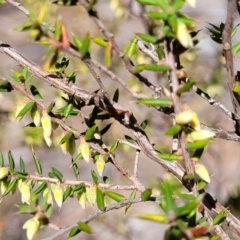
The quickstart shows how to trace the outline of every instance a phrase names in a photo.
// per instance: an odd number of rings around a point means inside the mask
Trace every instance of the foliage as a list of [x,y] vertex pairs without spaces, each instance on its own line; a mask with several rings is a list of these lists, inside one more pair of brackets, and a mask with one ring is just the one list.
[[[42,6],[38,13],[28,12],[28,21],[15,28],[15,30],[28,32],[31,40],[48,47],[47,59],[42,68],[20,54],[8,44],[0,43],[0,51],[12,58],[21,66],[22,70],[14,70],[10,79],[1,79],[0,90],[7,99],[7,92],[19,93],[26,98],[16,104],[15,115],[16,121],[21,122],[25,119],[31,119],[27,126],[31,129],[28,134],[36,137],[34,130],[40,129],[42,133],[41,137],[49,148],[59,148],[68,155],[74,181],[65,178],[65,173],[59,170],[57,161],[48,173],[42,166],[42,160],[38,158],[34,150],[37,146],[32,147],[32,155],[36,173],[29,172],[25,166],[24,157],[19,159],[19,165],[10,149],[7,154],[8,162],[0,153],[0,172],[1,202],[8,195],[20,191],[22,204],[18,205],[18,213],[32,215],[23,225],[28,239],[32,239],[44,227],[50,227],[54,225],[51,220],[56,205],[60,210],[69,198],[75,198],[83,209],[88,205],[97,206],[98,210],[84,219],[76,220],[76,223],[57,231],[50,239],[58,238],[58,234],[67,232],[70,239],[83,231],[89,234],[95,231],[87,224],[94,218],[111,210],[125,207],[125,214],[134,203],[153,201],[162,210],[160,214],[143,212],[138,214],[138,218],[168,225],[164,239],[223,239],[225,233],[220,225],[228,223],[230,228],[236,230],[230,223],[234,216],[221,205],[216,208],[214,199],[205,190],[212,177],[201,161],[203,151],[213,142],[213,138],[224,138],[220,130],[201,124],[197,112],[182,103],[182,95],[187,95],[189,91],[194,91],[210,104],[218,107],[234,122],[236,135],[240,135],[237,111],[232,113],[222,104],[197,87],[197,81],[188,78],[187,74],[183,68],[180,57],[200,41],[197,37],[198,31],[195,27],[195,20],[182,13],[185,3],[195,7],[195,1],[173,0],[136,0],[135,3],[147,10],[144,14],[151,22],[148,32],[136,33],[127,46],[125,52],[121,50],[110,32],[98,16],[98,1],[79,1],[63,0]],[[102,76],[98,75],[97,68],[117,83],[126,92],[136,99],[136,103],[143,108],[153,108],[158,115],[160,111],[173,119],[171,126],[165,129],[165,137],[177,143],[170,149],[159,151],[147,135],[151,119],[146,119],[140,124],[130,109],[124,109],[120,104],[123,94],[116,85],[114,93],[106,87]],[[99,30],[99,36],[92,36],[91,31],[85,33],[83,37],[74,32],[71,36],[64,19],[57,18],[52,26],[47,21],[47,13],[52,4],[75,8],[79,3],[88,15],[88,21],[93,20]],[[156,186],[144,186],[138,177],[138,162],[140,152],[147,156],[147,161],[152,160],[171,173],[164,176]],[[139,94],[117,75],[114,67],[117,57],[114,53],[120,57],[129,73],[138,81],[152,90],[154,94]],[[93,92],[78,83],[76,78],[81,74],[81,70],[70,70],[74,58],[80,59],[86,66],[88,72],[98,84],[98,89]],[[236,34],[238,24],[227,33],[223,22],[219,26],[209,23],[209,36],[217,43],[225,46],[225,35],[229,34],[230,40]],[[122,151],[121,144],[128,146],[136,154],[133,173],[119,164],[116,152]],[[63,104],[59,107],[55,100],[47,105],[44,92],[39,86],[40,79],[58,90]],[[105,167],[111,165],[133,184],[128,186],[123,180],[120,184],[112,184]],[[116,121],[131,132],[132,137],[125,135],[125,139],[116,139],[111,131]],[[81,178],[80,160],[85,160],[85,164],[95,164],[95,169],[88,173],[93,179],[89,182]],[[112,0],[111,5],[119,19],[128,12],[128,8],[120,1]],[[169,86],[156,86],[151,79],[144,76],[147,71],[169,81]],[[233,101],[239,103],[239,83],[237,79],[231,90]],[[235,55],[240,51],[239,42],[237,44],[226,50]],[[95,48],[102,50],[100,62],[94,59]],[[78,131],[80,123],[86,127],[83,132]],[[230,60],[227,56],[228,52],[223,52],[227,64]],[[144,62],[139,62],[139,56],[145,56]],[[79,125],[72,124],[71,119],[76,119]],[[21,5],[16,5],[19,10],[26,9]],[[90,106],[91,110],[86,114],[84,110]],[[215,214],[213,218],[209,215],[210,210]],[[16,1],[5,1],[14,5]],[[234,135],[228,135],[228,141]],[[55,135],[59,136],[57,143]],[[32,80],[33,75],[37,80]]]

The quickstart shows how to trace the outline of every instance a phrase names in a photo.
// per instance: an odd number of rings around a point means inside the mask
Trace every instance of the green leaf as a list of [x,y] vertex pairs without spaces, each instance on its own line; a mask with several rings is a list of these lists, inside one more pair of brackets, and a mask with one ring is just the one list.
[[182,93],[189,91],[196,83],[195,81],[191,80],[189,81],[187,81],[183,86],[178,89],[176,93],[179,95]]
[[54,101],[52,102],[51,102],[47,109],[47,112],[48,114],[51,113],[51,112],[55,106],[56,103]]
[[89,234],[93,233],[92,232],[91,228],[89,227],[87,223],[83,222],[79,222],[78,225],[79,229]]
[[226,220],[227,216],[227,212],[224,210],[223,210],[215,216],[213,220],[213,224],[216,225],[218,225],[222,223]]
[[94,170],[91,170],[91,175],[93,180],[96,185],[98,184],[98,179],[97,175]]
[[82,55],[83,58],[87,53],[88,53],[90,44],[90,36],[88,32],[84,39],[82,43],[81,51]]
[[179,133],[181,129],[181,126],[177,124],[174,125],[168,129],[166,133],[165,132],[165,136],[173,136]]
[[171,107],[172,105],[172,104],[171,100],[170,100],[166,98],[160,98],[154,99],[156,98],[147,99],[143,98],[145,99],[138,99],[138,102],[145,105],[149,106],[158,107]]
[[240,52],[240,42],[236,44],[232,47],[232,50],[235,55],[236,54]]
[[149,43],[155,44],[158,40],[158,38],[148,34],[138,33],[135,34],[143,40]]
[[134,39],[133,37],[125,53],[126,56],[128,57],[132,57],[132,55],[133,55],[137,45],[138,39],[139,38],[135,36]]
[[233,90],[235,92],[239,94],[240,94],[240,82],[237,81],[235,84],[235,86]]
[[197,208],[199,204],[202,199],[202,196],[201,195],[197,197],[197,198],[181,207],[176,208],[176,213],[178,217],[188,216],[190,214],[194,211],[195,213],[197,210]]
[[18,207],[20,211],[17,213],[26,214],[35,214],[37,211],[36,207],[25,204],[22,204],[17,206]]
[[158,2],[160,1],[152,0],[138,0],[136,1],[144,5],[149,5],[158,6],[159,5]]
[[62,182],[63,178],[63,177],[62,173],[58,170],[56,168],[52,167],[52,172],[57,179],[61,182]]
[[64,137],[60,140],[60,144],[62,144],[68,141],[69,141],[69,140],[73,135],[73,133],[72,132],[68,132],[68,133],[64,135]]
[[2,152],[0,150],[0,167],[4,167],[4,158]]
[[136,66],[135,66],[133,70],[133,73],[136,74],[141,72],[145,70],[159,72],[165,72],[171,69],[170,67],[166,65],[150,64],[141,64]]
[[78,0],[57,0],[53,2],[55,4],[61,6],[74,6],[78,4]]
[[73,190],[71,186],[67,186],[64,192],[63,198],[63,202],[70,196]]
[[11,92],[13,89],[11,83],[6,80],[0,80],[0,92]]
[[207,182],[203,181],[202,179],[197,185],[197,190],[199,191],[205,188],[207,184]]
[[41,95],[37,89],[34,85],[31,85],[30,88],[30,90],[33,96],[37,99],[41,101],[43,100],[42,96]]
[[34,102],[29,102],[29,103],[25,105],[23,109],[19,112],[16,118],[19,122],[25,115],[25,114],[31,110],[35,104]]
[[182,156],[176,155],[177,154],[167,153],[161,153],[157,155],[159,156],[158,157],[164,160],[171,161],[177,161],[182,160]]
[[102,211],[106,210],[105,209],[104,198],[104,194],[102,190],[98,187],[96,189],[96,199],[98,208]]
[[[136,189],[134,189],[131,193],[130,198],[129,196],[129,200],[133,200],[136,196]],[[132,205],[130,204],[126,206],[125,211],[125,215],[126,213],[130,207]]]
[[106,126],[100,131],[100,135],[103,136],[110,128],[112,124],[111,122],[110,124],[109,124]]
[[74,172],[76,179],[76,180],[80,180],[80,172],[76,163],[73,163],[72,166],[72,168]]
[[124,135],[125,139],[130,143],[131,143],[135,144],[136,142],[134,139],[127,135]]
[[82,231],[78,228],[80,227],[73,227],[70,231],[68,237],[69,238],[73,237],[80,233]]
[[169,15],[165,12],[151,12],[147,13],[147,15],[148,16],[153,19],[156,20],[167,20],[167,19]]
[[115,92],[113,97],[113,101],[117,103],[119,99],[119,89],[117,88]]
[[112,144],[109,151],[112,153],[117,149],[119,143],[118,139],[116,142]]
[[71,113],[73,108],[73,104],[69,103],[71,104],[69,104],[65,107],[63,113],[63,115],[66,119]]
[[22,71],[22,75],[26,80],[28,73],[28,66],[24,66],[23,70]]
[[145,128],[146,128],[148,124],[148,120],[147,119],[143,121],[140,125],[143,130],[145,130]]
[[84,183],[82,183],[80,184],[75,186],[73,190],[74,193],[78,193],[82,191],[85,191],[85,187]]
[[141,193],[141,199],[144,201],[150,200],[148,199],[150,198],[152,193],[152,189],[148,189],[150,188],[147,189]]
[[14,172],[14,174],[13,175],[19,179],[27,179],[28,177],[28,173],[24,172]]
[[33,149],[32,148],[32,153],[34,162],[37,172],[41,177],[42,174],[42,169],[41,164]]
[[156,214],[144,213],[140,213],[142,214],[138,214],[138,218],[145,219],[143,220],[148,220],[160,223],[164,223],[165,224],[169,223],[169,221],[166,215],[162,214]]
[[121,195],[121,194],[111,191],[106,191],[105,194],[109,197],[117,202],[121,202],[125,200],[126,200],[125,196]]
[[25,172],[25,164],[22,158],[20,156],[20,168],[21,172]]
[[98,128],[98,126],[96,125],[94,125],[86,131],[85,136],[85,140],[87,141],[91,140],[94,136],[95,132],[97,132]]
[[200,149],[205,147],[212,141],[210,140],[198,140],[200,141],[196,141],[192,143],[188,143],[186,146],[187,149],[191,150],[196,149]]
[[3,195],[3,197],[7,195],[14,189],[15,189],[15,188],[17,185],[18,179],[14,178],[16,179],[12,179],[10,183],[9,183],[7,188]]
[[160,188],[163,194],[163,197],[161,202],[161,206],[165,212],[174,211],[175,213],[175,203],[172,195],[173,195],[172,189],[170,183],[168,181],[164,181],[164,182],[160,184]]
[[82,44],[83,45],[80,39],[79,39],[75,36],[73,36],[73,41],[76,47],[77,47],[79,52],[81,52],[82,48]]
[[44,190],[47,186],[47,182],[42,182],[38,187],[33,193],[36,195],[38,195],[44,191]]
[[102,47],[107,47],[108,41],[100,37],[95,37],[91,39],[93,40],[93,42]]
[[15,168],[15,164],[14,159],[10,150],[8,152],[8,158],[10,170],[13,172]]

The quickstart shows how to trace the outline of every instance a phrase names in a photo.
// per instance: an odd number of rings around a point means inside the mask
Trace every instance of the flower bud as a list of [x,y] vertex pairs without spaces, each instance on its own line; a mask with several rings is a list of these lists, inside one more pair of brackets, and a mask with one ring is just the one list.
[[0,191],[2,195],[4,194],[7,189],[8,185],[8,184],[7,180],[1,180],[0,183]]
[[90,160],[90,148],[88,143],[86,142],[84,137],[81,137],[81,141],[79,146],[78,149],[78,153],[79,151],[82,155],[84,159],[88,164]]
[[181,112],[180,113],[176,115],[175,119],[176,123],[180,125],[189,124],[197,131],[200,131],[201,127],[200,128],[200,123],[196,113],[194,111],[190,110],[185,110],[187,111]]
[[45,188],[43,192],[43,196],[46,200],[48,204],[53,204],[52,196],[51,192],[49,188]]
[[9,172],[9,169],[6,167],[1,167],[0,170],[0,180],[3,179],[8,176]]
[[99,156],[96,162],[96,165],[99,176],[103,177],[102,176],[102,174],[105,168],[106,163],[103,157],[103,155],[99,155]]
[[41,119],[40,112],[38,110],[37,106],[35,105],[34,104],[33,108],[32,108],[30,113],[34,123],[36,127],[39,127],[41,123]]
[[210,177],[207,169],[204,165],[200,163],[196,163],[194,167],[195,172],[199,177],[201,179],[208,183],[210,182]]
[[63,201],[63,194],[64,194],[63,190],[60,185],[56,184],[52,184],[51,187],[54,197],[54,198],[56,202],[59,207],[60,208],[61,208]]
[[52,125],[51,118],[45,110],[42,113],[41,122],[43,129],[44,134],[49,137],[51,136],[52,132]]
[[30,190],[30,184],[26,182],[22,182],[20,189],[21,195],[22,203],[25,203],[30,204],[31,191]]
[[191,142],[203,140],[211,138],[212,138],[216,135],[214,133],[207,130],[200,129],[202,130],[198,131],[193,131],[192,133],[188,134],[187,138],[189,142]]
[[193,42],[191,37],[189,33],[185,24],[186,23],[184,23],[180,20],[178,20],[177,23],[176,36],[179,41],[182,45],[183,47],[188,48],[193,47]]
[[78,193],[77,198],[79,204],[84,210],[86,208],[86,204],[87,200],[86,197],[86,193],[84,192],[80,193]]
[[37,232],[40,226],[40,223],[36,217],[34,217],[30,219],[25,222],[22,228],[25,229],[26,229],[27,238],[28,240],[32,240],[34,236]]
[[96,187],[94,186],[91,187],[86,189],[86,196],[87,200],[91,206],[94,206],[96,202]]

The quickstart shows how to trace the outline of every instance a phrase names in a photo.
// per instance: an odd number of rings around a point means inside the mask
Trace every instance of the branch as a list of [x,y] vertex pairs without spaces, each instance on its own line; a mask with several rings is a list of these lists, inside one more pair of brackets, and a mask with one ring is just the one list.
[[235,0],[228,0],[228,5],[226,22],[224,27],[223,36],[223,54],[225,58],[226,63],[227,75],[227,81],[233,106],[234,112],[237,116],[236,121],[235,129],[237,134],[240,134],[240,119],[238,115],[239,113],[240,115],[240,99],[239,95],[233,92],[233,91],[235,84],[234,66],[232,50],[231,36],[233,25],[233,23],[237,7],[237,1]]
[[[115,159],[111,153],[110,156],[110,162],[116,167],[119,172],[133,183],[136,189],[140,191],[144,191],[145,189],[143,185],[139,182],[137,178],[133,175],[126,169],[121,167]],[[25,87],[19,85],[11,81],[9,81],[14,89],[20,92],[36,103],[42,110],[46,109],[46,106],[40,101],[34,98],[34,96],[25,89]],[[62,120],[58,118],[52,113],[51,116],[52,121],[56,123],[60,126],[61,126],[63,130],[73,132],[74,135],[76,139],[79,139],[81,135],[80,133],[69,126]],[[91,148],[100,153],[101,154],[105,154],[108,152],[104,149],[107,149],[107,147],[102,148],[99,144],[90,142],[89,144]]]
[[[135,190],[136,188],[136,186],[127,186],[121,185],[109,184],[99,183],[98,186],[104,189],[119,190]],[[82,181],[78,180],[67,180],[63,179],[62,184],[65,185],[70,186],[75,186],[83,183],[86,187],[91,187],[93,184],[93,182]],[[38,181],[45,181],[49,183],[59,183],[59,180],[57,179],[45,177],[33,175],[29,175],[28,178],[29,180]]]
[[[107,212],[115,209],[119,209],[121,208],[129,205],[139,203],[144,201],[140,198],[137,199],[130,200],[126,200],[120,203],[117,203],[107,207],[106,208],[104,211],[99,210],[91,214],[86,217],[79,220],[79,222],[83,222],[87,223],[93,219]],[[41,240],[51,240],[55,239],[71,230],[74,226],[75,227],[79,225],[76,223],[74,224],[72,224],[61,229],[57,232],[51,236],[43,239]],[[154,201],[156,200],[155,198],[151,198],[150,201]]]

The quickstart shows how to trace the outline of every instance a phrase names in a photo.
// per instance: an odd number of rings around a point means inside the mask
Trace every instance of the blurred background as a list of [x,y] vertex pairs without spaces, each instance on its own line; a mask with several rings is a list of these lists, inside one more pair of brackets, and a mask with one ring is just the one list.
[[[206,1],[206,0],[197,1],[196,9],[186,5],[183,12],[193,18],[196,22],[196,29],[201,30],[198,35],[200,42],[196,47],[183,54],[181,61],[189,77],[197,81],[197,85],[232,110],[229,94],[225,80],[225,71],[221,51],[221,46],[212,41],[208,34],[209,23],[218,25],[226,19],[227,1],[219,0]],[[55,166],[61,171],[66,179],[74,180],[74,176],[70,167],[71,159],[70,155],[64,155],[58,145],[62,133],[60,129],[53,136],[56,147],[48,148],[43,141],[41,130],[24,127],[31,122],[30,117],[24,117],[22,121],[16,122],[14,116],[16,105],[25,99],[18,92],[0,94],[0,149],[6,157],[10,148],[17,163],[20,156],[24,159],[28,172],[34,174],[35,170],[31,151],[32,144],[42,164],[44,176]],[[206,149],[201,160],[213,176],[207,190],[222,203],[227,206],[238,216],[240,212],[240,193],[239,189],[240,177],[239,157],[240,159],[239,143],[215,139],[213,143]],[[160,208],[155,203],[140,203],[132,206],[124,217],[124,209],[109,212],[89,223],[95,234],[89,235],[83,233],[72,239],[84,239],[88,240],[103,239],[162,239],[165,226],[137,219],[136,214],[140,212],[160,212]],[[145,24],[141,19],[141,8],[135,1],[125,0],[100,0],[97,5],[99,16],[110,32],[114,33],[115,38],[121,49],[125,49],[136,32],[146,32]],[[26,16],[16,8],[8,3],[0,6],[0,41],[9,44],[26,57],[42,66],[49,59],[44,55],[49,49],[30,40],[27,32],[18,32],[13,29],[23,24],[28,20]],[[170,149],[171,139],[164,136],[165,132],[171,125],[171,119],[166,115],[136,104],[134,99],[119,86],[120,93],[119,104],[133,112],[139,123],[146,119],[150,120],[146,130],[152,142],[160,149]],[[82,39],[89,30],[91,37],[103,37],[83,8],[79,6],[69,7],[61,7],[54,5],[50,5],[47,17],[47,22],[53,24],[57,17],[61,17],[67,28],[70,36],[75,35]],[[18,239],[26,239],[22,225],[30,216],[16,215],[17,207],[13,204],[21,204],[20,193],[5,197],[0,205],[0,240]],[[181,101],[197,112],[202,123],[215,127],[219,127],[233,132],[233,124],[218,110],[193,93],[185,93]],[[59,226],[65,226],[76,222],[96,210],[96,206],[82,210],[76,199],[68,199],[63,205],[61,211],[56,207],[51,221]],[[139,168],[139,179],[146,187],[151,186],[164,176],[165,171],[141,154]],[[84,64],[79,59],[71,58],[69,69],[77,71],[77,79],[76,83],[79,87],[93,91],[99,88]],[[135,91],[151,96],[153,93],[128,73],[120,59],[114,55],[113,63],[111,69],[126,82]],[[54,100],[59,108],[64,105],[60,92],[40,80],[33,77],[31,81],[37,86],[43,96],[46,106]],[[116,158],[122,165],[132,170],[135,152],[125,145],[121,145],[117,151]],[[110,145],[118,138],[123,139],[125,134],[130,136],[130,132],[114,121],[110,132],[104,136],[105,144]],[[20,69],[11,58],[1,54],[0,77],[9,78],[12,74],[12,70]],[[119,183],[129,184],[112,166],[108,165],[104,173],[110,177],[112,183],[121,184]],[[80,160],[79,164],[81,180],[91,181],[90,169],[95,169],[94,164],[87,164]],[[38,13],[45,1],[37,0],[20,1],[28,10]],[[118,86],[104,74],[100,72],[99,73],[111,97]],[[167,79],[152,73],[144,72],[143,75],[149,78],[154,84],[167,86]],[[91,43],[91,57],[103,63],[104,51],[98,46]],[[80,118],[70,119],[66,121],[81,132],[86,131],[86,126]],[[52,234],[56,231],[45,227],[37,234],[36,239],[41,239]],[[150,63],[151,59],[140,53],[135,61],[139,63]],[[235,59],[235,71],[239,70],[239,55]],[[233,39],[234,43],[238,43],[240,34],[238,32]],[[107,123],[98,122],[100,129],[104,127]],[[86,108],[84,114],[88,114],[90,109]],[[67,239],[66,235],[57,239]],[[239,24],[239,16],[235,23]],[[127,196],[131,193],[122,192]],[[108,123],[113,122],[111,118]]]

